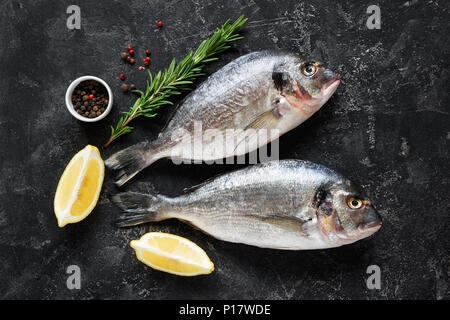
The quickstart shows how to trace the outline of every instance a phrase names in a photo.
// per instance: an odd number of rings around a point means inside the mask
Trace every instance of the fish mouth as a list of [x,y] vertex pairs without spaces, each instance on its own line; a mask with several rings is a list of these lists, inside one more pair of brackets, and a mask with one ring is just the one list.
[[382,224],[381,218],[380,220],[373,221],[369,223],[367,223],[358,227],[358,229],[363,235],[367,236],[371,235],[375,233],[381,228]]
[[355,240],[359,240],[370,236],[377,232],[382,226],[382,221],[380,217],[375,220],[362,224],[357,227],[357,232],[355,233],[347,234],[342,226],[341,222],[338,216],[336,216],[335,229],[337,235],[341,238],[354,241]]
[[287,96],[286,98],[291,105],[301,110],[309,116],[318,110],[321,106],[325,104],[328,99],[333,95],[340,83],[339,77],[340,78],[339,74],[335,74],[320,90],[320,92],[312,96],[304,89],[300,89],[301,87],[297,86],[297,93],[295,99]]
[[340,76],[337,72],[322,88],[322,90],[325,94],[329,91],[332,91],[333,94],[335,90],[336,90],[340,83]]

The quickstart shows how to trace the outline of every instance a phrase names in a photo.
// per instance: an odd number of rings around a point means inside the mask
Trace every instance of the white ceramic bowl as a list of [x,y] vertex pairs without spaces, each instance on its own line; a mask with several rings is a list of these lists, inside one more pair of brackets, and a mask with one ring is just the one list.
[[[103,80],[97,77],[93,76],[82,76],[73,81],[68,88],[66,92],[65,98],[66,106],[69,112],[77,119],[84,122],[96,122],[101,120],[108,115],[112,108],[113,102],[113,98],[112,91],[108,84]],[[81,115],[76,112],[73,105],[72,100],[72,95],[76,87],[82,82],[88,80],[94,80],[100,83],[107,89],[108,95],[108,105],[104,112],[100,116],[93,118],[88,118]]]

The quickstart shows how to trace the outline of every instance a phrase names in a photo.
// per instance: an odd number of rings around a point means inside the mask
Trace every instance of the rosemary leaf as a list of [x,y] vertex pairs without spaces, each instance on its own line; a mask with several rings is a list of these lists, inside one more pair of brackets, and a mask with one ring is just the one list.
[[117,138],[132,131],[134,128],[127,125],[136,118],[142,116],[151,118],[157,116],[156,110],[165,105],[173,105],[173,103],[167,99],[175,95],[179,95],[183,91],[191,90],[191,86],[196,78],[205,75],[202,71],[204,64],[210,62],[218,60],[218,58],[213,56],[230,48],[230,43],[243,38],[243,37],[236,33],[245,23],[248,19],[241,15],[236,21],[231,24],[229,19],[219,28],[215,32],[211,37],[201,42],[201,43],[195,52],[190,52],[177,64],[175,59],[172,60],[168,68],[154,75],[148,70],[149,78],[147,81],[147,88],[145,92],[138,90],[132,91],[140,94],[140,96],[128,112],[123,112],[124,116],[119,119],[116,127],[111,126],[111,137],[105,145],[106,147]]

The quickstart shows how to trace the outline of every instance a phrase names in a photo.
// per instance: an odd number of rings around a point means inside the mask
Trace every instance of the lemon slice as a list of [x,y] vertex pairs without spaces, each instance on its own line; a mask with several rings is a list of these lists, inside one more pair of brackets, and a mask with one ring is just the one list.
[[144,235],[138,240],[134,240],[130,242],[131,247],[135,250],[138,259],[145,264],[155,269],[169,273],[182,276],[193,276],[205,274],[209,274],[214,270],[214,266],[205,252],[198,246],[189,240],[175,235],[164,233],[152,232]]
[[104,176],[104,163],[97,148],[88,144],[87,146],[75,155],[71,160],[65,169],[59,181],[54,200],[54,209],[58,222],[58,227],[63,227],[70,223],[75,223],[80,221],[87,217],[94,208],[98,200],[103,182]]

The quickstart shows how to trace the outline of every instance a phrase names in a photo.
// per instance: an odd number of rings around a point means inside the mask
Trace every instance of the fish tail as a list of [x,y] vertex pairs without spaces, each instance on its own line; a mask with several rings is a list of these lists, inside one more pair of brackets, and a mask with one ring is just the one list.
[[120,207],[125,213],[116,220],[117,226],[124,227],[133,226],[149,222],[156,222],[170,218],[169,214],[165,214],[162,210],[166,201],[164,197],[159,195],[145,194],[133,192],[127,192],[114,195],[111,199],[113,203]]
[[[115,183],[120,187],[142,170],[160,158],[156,148],[153,143],[147,142],[141,142],[125,149],[114,154],[105,161],[105,165],[110,169],[119,171]],[[156,152],[151,153],[152,150]]]

